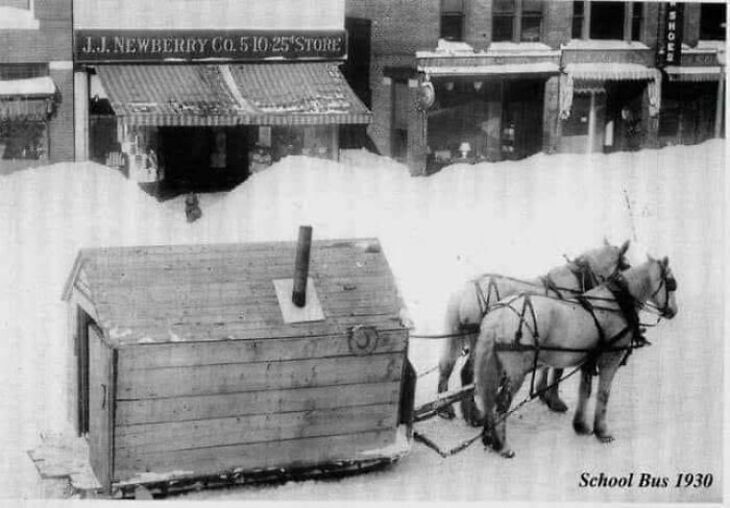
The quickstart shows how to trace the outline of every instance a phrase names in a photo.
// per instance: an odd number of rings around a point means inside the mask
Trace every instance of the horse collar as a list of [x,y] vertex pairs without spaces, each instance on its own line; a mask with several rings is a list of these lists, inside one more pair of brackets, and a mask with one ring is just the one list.
[[629,327],[633,333],[632,342],[641,341],[642,339],[640,328],[640,323],[637,308],[637,302],[633,295],[629,292],[628,284],[624,276],[619,273],[607,282],[606,286],[612,294],[622,314],[626,320]]
[[569,267],[570,271],[574,274],[577,279],[582,292],[589,291],[598,285],[598,281],[589,264],[585,259],[578,258],[570,262]]

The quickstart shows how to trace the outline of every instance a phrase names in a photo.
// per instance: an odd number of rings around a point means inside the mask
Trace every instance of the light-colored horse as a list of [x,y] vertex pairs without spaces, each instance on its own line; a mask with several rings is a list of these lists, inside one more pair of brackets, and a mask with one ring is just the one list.
[[[571,297],[591,289],[619,271],[629,268],[624,256],[629,247],[629,240],[620,246],[614,246],[604,239],[604,246],[586,252],[567,264],[550,270],[546,276],[535,279],[521,280],[494,274],[486,274],[465,284],[460,290],[451,295],[447,307],[445,326],[447,333],[455,335],[446,339],[439,363],[438,393],[448,391],[448,381],[457,360],[467,345],[471,352],[479,330],[479,324],[491,306],[506,297],[523,293],[542,294],[557,298]],[[564,412],[568,408],[559,396],[558,387],[555,383],[548,389],[549,376],[546,369],[540,376],[541,398],[553,411]],[[467,398],[462,403],[462,412],[465,419],[475,425],[481,423],[474,413],[473,399]],[[471,354],[461,371],[462,386],[470,384],[473,378]],[[448,405],[440,412],[441,416],[451,418],[455,416],[453,408]],[[552,379],[560,379],[563,371],[555,371]]]
[[[482,440],[507,457],[514,455],[506,441],[506,414],[527,373],[536,365],[563,368],[581,366],[582,373],[578,403],[573,421],[574,430],[581,435],[593,433],[604,443],[613,440],[606,423],[606,408],[614,375],[622,362],[641,338],[637,310],[644,308],[654,309],[661,317],[671,319],[678,312],[675,296],[677,283],[668,265],[668,259],[656,260],[649,257],[646,262],[614,276],[609,282],[590,291],[575,301],[558,300],[537,295],[520,295],[504,301],[485,316],[475,350],[475,393],[477,404],[485,419]],[[598,391],[592,432],[586,421],[586,405],[591,393],[592,376],[596,367],[599,376]]]

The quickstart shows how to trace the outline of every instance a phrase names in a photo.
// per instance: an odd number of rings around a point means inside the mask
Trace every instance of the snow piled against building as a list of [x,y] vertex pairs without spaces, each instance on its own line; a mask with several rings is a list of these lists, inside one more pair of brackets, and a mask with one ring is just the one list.
[[[418,332],[441,332],[443,307],[450,291],[469,277],[488,271],[526,277],[536,276],[607,239],[616,244],[637,237],[631,253],[637,260],[646,253],[669,255],[685,301],[696,295],[722,294],[712,274],[722,269],[722,256],[706,254],[709,245],[715,252],[723,236],[724,142],[716,139],[698,146],[605,155],[538,155],[522,161],[451,166],[428,178],[413,178],[402,164],[362,151],[346,151],[339,162],[292,156],[253,176],[230,193],[201,196],[202,219],[190,225],[185,220],[183,197],[160,204],[114,170],[94,164],[59,164],[0,176],[0,234],[4,245],[0,275],[0,328],[4,352],[0,366],[0,444],[6,455],[0,470],[0,497],[36,493],[32,468],[23,453],[36,442],[39,430],[63,431],[66,426],[68,380],[66,307],[59,297],[78,250],[83,247],[146,244],[244,242],[278,240],[295,241],[299,224],[312,224],[315,238],[379,237]],[[410,356],[417,370],[433,366],[439,353],[435,345],[413,345]],[[419,380],[420,399],[435,392],[435,379]],[[717,367],[706,367],[693,382],[699,386],[716,374]],[[400,471],[416,475],[417,470],[401,464]],[[693,350],[681,354],[691,356],[705,353]],[[722,338],[708,338],[710,346]],[[709,449],[694,446],[699,454]],[[294,497],[309,490],[293,491]]]

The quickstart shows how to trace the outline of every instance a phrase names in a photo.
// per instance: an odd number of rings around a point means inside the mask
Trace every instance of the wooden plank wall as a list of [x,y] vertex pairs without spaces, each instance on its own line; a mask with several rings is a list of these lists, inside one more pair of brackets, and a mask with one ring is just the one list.
[[353,354],[344,335],[137,345],[119,349],[114,465],[115,481],[125,481],[145,472],[183,471],[198,474],[215,473],[235,468],[252,469],[303,465],[353,458],[363,450],[380,448],[395,442],[402,369],[407,347],[407,330],[380,331],[376,348],[368,354]]

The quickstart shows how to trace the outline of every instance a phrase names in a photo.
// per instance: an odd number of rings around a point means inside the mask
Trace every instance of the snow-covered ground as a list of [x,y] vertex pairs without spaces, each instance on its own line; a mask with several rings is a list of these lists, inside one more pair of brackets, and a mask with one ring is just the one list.
[[[339,163],[301,157],[288,158],[228,193],[201,196],[202,219],[190,225],[185,220],[183,198],[159,204],[114,171],[94,164],[60,164],[0,176],[0,338],[3,352],[0,362],[0,498],[39,497],[43,491],[25,451],[37,443],[39,431],[67,431],[66,309],[59,296],[78,249],[85,246],[295,240],[299,224],[312,224],[315,238],[379,236],[418,333],[441,333],[443,308],[449,292],[468,277],[486,271],[533,277],[607,238],[614,243],[636,238],[630,254],[638,261],[647,252],[668,257],[679,284],[679,315],[648,332],[654,346],[637,352],[616,377],[608,415],[617,440],[609,445],[573,434],[569,414],[555,415],[538,403],[530,404],[508,423],[516,458],[506,461],[477,444],[451,459],[443,459],[416,443],[409,455],[387,470],[336,481],[314,481],[190,494],[186,499],[255,500],[401,500],[688,501],[720,501],[722,491],[725,160],[725,142],[717,139],[698,146],[605,155],[538,155],[523,161],[476,165],[454,165],[428,178],[410,178],[404,165],[361,151],[346,152]],[[583,473],[617,475],[648,473],[675,481],[677,473],[712,473],[715,481],[710,488],[581,488],[578,481]],[[446,447],[476,433],[461,421],[429,420],[417,428]],[[410,357],[421,373],[437,364],[440,342],[411,339]],[[434,398],[436,373],[418,379],[417,404]],[[577,383],[570,378],[560,390],[571,408],[575,406]]]

